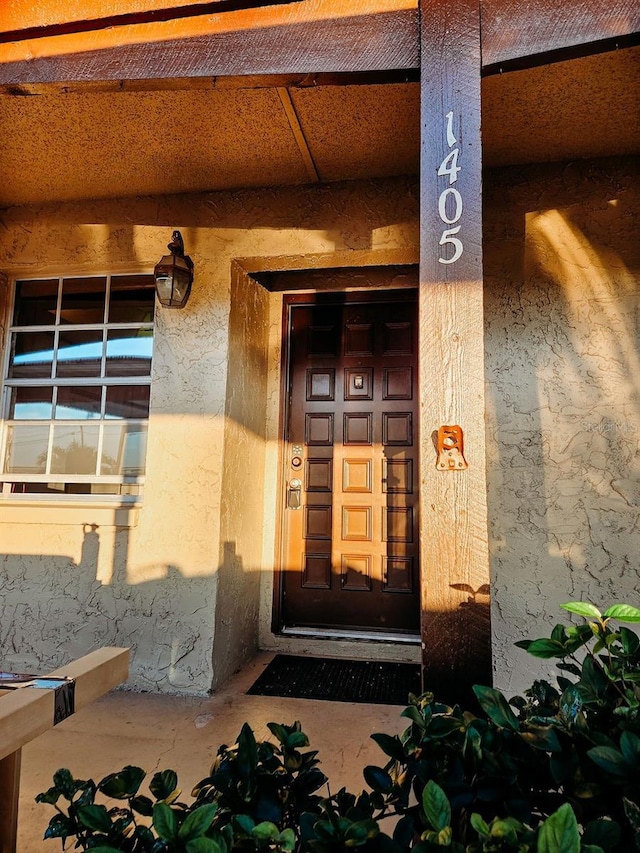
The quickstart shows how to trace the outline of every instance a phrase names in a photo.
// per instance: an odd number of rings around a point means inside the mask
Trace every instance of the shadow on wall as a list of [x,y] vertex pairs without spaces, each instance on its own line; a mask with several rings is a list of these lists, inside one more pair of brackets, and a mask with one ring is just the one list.
[[509,169],[489,173],[486,185],[485,271],[488,429],[487,435],[491,552],[494,598],[501,605],[494,615],[494,626],[500,638],[497,662],[513,640],[530,633],[534,620],[558,621],[558,604],[583,597],[604,605],[637,595],[638,574],[636,529],[640,516],[640,406],[638,332],[640,309],[640,251],[639,246],[640,176],[637,161],[621,159]]
[[[85,524],[79,562],[68,557],[38,554],[4,554],[0,559],[0,658],[4,668],[16,671],[49,671],[100,647],[109,645],[130,647],[133,653],[129,686],[134,689],[206,695],[257,649],[259,572],[246,572],[233,543],[225,543],[223,564],[207,576],[187,577],[177,565],[164,564],[161,578],[134,583],[128,576],[128,530],[119,528],[114,537],[112,558],[105,568],[100,557],[101,541],[98,525]],[[224,599],[236,601],[233,612],[215,612],[216,596],[222,586],[234,588]],[[217,639],[214,664],[221,671],[211,670],[215,635]]]

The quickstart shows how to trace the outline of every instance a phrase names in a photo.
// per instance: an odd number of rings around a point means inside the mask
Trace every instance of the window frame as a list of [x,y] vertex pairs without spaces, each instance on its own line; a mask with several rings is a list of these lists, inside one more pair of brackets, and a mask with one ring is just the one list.
[[[105,418],[106,393],[109,387],[137,386],[148,387],[151,396],[157,308],[154,289],[152,321],[108,322],[108,315],[112,278],[140,276],[147,279],[153,275],[152,269],[97,272],[12,275],[9,280],[6,321],[4,325],[2,371],[0,394],[0,500],[21,501],[103,502],[133,505],[141,500],[145,481],[150,410],[146,418]],[[143,473],[129,474],[69,474],[5,472],[7,446],[12,427],[16,425],[41,426],[49,430],[47,449],[47,466],[51,465],[55,427],[98,426],[96,470],[100,469],[106,427],[123,423],[145,427],[147,436],[143,460]],[[58,392],[52,393],[52,410],[50,418],[9,418],[13,388],[28,387],[36,388],[91,387],[101,387],[101,413],[95,418],[54,418],[53,402]],[[149,373],[144,375],[108,376],[106,370],[109,335],[110,331],[140,330],[151,332],[152,348]],[[69,331],[98,331],[102,333],[99,376],[60,377],[55,375],[60,347],[60,333],[62,329]],[[106,279],[102,323],[61,323],[61,305],[63,297],[63,283],[76,279]],[[51,372],[48,377],[12,378],[8,375],[14,362],[13,341],[18,333],[51,332],[53,337]],[[41,281],[46,279],[57,280],[56,316],[53,324],[18,325],[14,323],[19,282]],[[120,493],[63,492],[66,485],[120,485]],[[61,491],[21,492],[12,491],[15,483],[61,485]]]

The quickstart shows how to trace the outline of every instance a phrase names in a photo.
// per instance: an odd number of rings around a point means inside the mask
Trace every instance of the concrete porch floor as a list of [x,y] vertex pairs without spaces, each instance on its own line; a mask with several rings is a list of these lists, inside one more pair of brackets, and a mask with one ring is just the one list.
[[323,772],[329,777],[332,792],[343,786],[357,794],[364,786],[362,770],[367,764],[382,764],[385,757],[369,736],[376,732],[399,733],[408,722],[399,716],[403,707],[277,698],[246,695],[247,690],[272,658],[273,654],[261,653],[213,696],[207,698],[175,697],[116,691],[102,698],[41,736],[23,748],[17,853],[55,853],[61,849],[60,840],[43,841],[44,831],[54,811],[50,806],[34,803],[35,795],[51,786],[53,773],[64,766],[77,777],[98,779],[129,764],[139,766],[147,771],[147,783],[156,771],[172,768],[177,772],[180,786],[188,802],[192,787],[206,775],[220,745],[233,743],[245,720],[251,725],[258,739],[271,738],[266,722],[290,723],[299,719],[313,749],[318,749]]

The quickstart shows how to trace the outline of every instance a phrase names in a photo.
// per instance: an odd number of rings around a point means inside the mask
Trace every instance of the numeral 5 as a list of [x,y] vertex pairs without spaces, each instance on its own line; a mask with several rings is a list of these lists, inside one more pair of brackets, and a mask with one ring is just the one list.
[[464,248],[460,239],[452,235],[457,234],[460,230],[461,225],[456,227],[444,230],[442,233],[439,243],[440,246],[444,246],[450,244],[454,246],[454,252],[452,258],[446,259],[441,257],[438,259],[441,264],[450,264],[455,262],[462,256]]

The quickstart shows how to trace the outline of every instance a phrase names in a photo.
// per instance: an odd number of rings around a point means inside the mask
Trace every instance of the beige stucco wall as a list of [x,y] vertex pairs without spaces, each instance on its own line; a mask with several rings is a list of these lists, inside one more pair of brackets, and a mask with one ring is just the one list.
[[[237,668],[257,646],[290,651],[323,653],[326,642],[274,637],[270,625],[277,499],[281,294],[266,294],[250,277],[256,271],[417,262],[417,181],[401,178],[331,186],[61,205],[4,211],[0,216],[0,268],[11,274],[70,273],[152,269],[174,227],[179,227],[197,270],[192,299],[182,312],[158,311],[146,491],[139,510],[116,514],[108,508],[0,505],[0,656],[4,666],[20,669],[55,665],[104,644],[129,645],[135,650],[130,687],[173,692],[205,693]],[[518,168],[487,174],[485,184],[485,294],[487,433],[494,667],[497,685],[519,691],[546,667],[512,646],[519,637],[543,635],[559,616],[559,603],[580,596],[602,604],[638,598],[637,540],[640,450],[638,317],[640,182],[637,160]],[[342,654],[415,658],[418,650],[345,643],[336,646]]]
[[637,159],[612,160],[508,169],[485,176],[485,304],[489,505],[493,598],[493,642],[496,683],[510,692],[520,690],[546,667],[511,644],[518,638],[542,636],[563,617],[560,603],[584,598],[603,608],[617,601],[640,604],[639,537],[640,493],[640,165]]
[[234,263],[247,270],[416,262],[416,194],[413,180],[397,179],[373,183],[355,183],[330,188],[277,190],[71,204],[2,211],[0,235],[0,268],[12,276],[151,270],[175,227],[180,228],[197,272],[192,297],[184,311],[157,311],[146,484],[143,502],[136,511],[115,513],[107,507],[0,504],[0,644],[3,666],[20,670],[51,667],[106,644],[132,646],[134,653],[130,686],[140,689],[204,694],[223,679],[258,645],[259,577],[265,541],[276,521],[272,510],[263,525],[263,505],[274,504],[274,483],[267,496],[262,477],[266,435],[266,364],[270,357],[266,323],[246,322],[245,306],[266,312],[267,300],[238,273],[231,279]]

